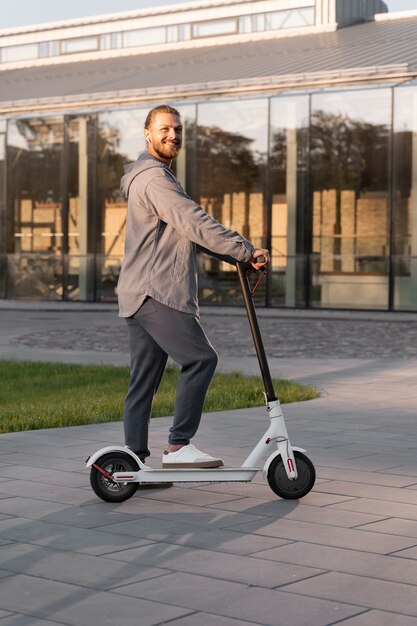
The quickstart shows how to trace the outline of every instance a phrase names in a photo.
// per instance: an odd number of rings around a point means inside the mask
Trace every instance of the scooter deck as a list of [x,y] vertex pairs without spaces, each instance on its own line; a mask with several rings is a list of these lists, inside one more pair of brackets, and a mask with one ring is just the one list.
[[146,483],[171,482],[246,482],[251,481],[257,472],[262,470],[259,468],[226,468],[222,467],[209,469],[205,468],[197,469],[182,468],[174,469],[155,469],[141,470],[137,472],[115,472],[112,476],[113,480],[120,482],[131,482]]

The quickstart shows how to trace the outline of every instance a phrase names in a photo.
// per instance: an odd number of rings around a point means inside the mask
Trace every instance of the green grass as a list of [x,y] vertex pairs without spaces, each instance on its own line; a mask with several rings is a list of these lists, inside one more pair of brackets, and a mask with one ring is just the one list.
[[[87,366],[30,362],[0,361],[0,433],[117,421],[121,419],[124,399],[129,381],[129,371],[127,367],[102,366]],[[263,387],[260,377],[232,374],[216,374],[211,385],[204,408],[206,412],[261,406],[263,402]],[[177,368],[167,368],[153,406],[153,416],[172,415],[178,372]],[[287,403],[312,399],[319,395],[316,389],[284,380],[274,380],[275,389],[282,402]]]

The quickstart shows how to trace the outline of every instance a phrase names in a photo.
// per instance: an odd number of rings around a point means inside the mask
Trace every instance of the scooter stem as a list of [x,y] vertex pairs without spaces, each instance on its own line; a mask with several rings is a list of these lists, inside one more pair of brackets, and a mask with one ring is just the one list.
[[257,317],[255,307],[248,280],[248,271],[252,268],[251,263],[237,262],[237,270],[249,324],[253,339],[263,381],[267,400],[269,402],[277,400],[265,351]]

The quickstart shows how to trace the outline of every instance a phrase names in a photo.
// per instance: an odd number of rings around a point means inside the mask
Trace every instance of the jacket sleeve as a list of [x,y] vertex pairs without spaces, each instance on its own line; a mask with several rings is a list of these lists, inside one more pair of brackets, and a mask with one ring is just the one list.
[[226,228],[213,218],[188,196],[175,179],[164,168],[158,168],[148,183],[145,190],[146,198],[159,218],[171,226],[183,236],[216,255],[231,257],[239,261],[249,261],[252,257],[254,250],[252,244],[237,232]]

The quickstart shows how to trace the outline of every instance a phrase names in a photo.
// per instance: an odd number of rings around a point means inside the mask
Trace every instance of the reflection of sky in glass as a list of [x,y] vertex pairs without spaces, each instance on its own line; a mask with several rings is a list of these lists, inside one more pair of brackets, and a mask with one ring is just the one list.
[[8,125],[7,140],[8,145],[16,147],[27,150],[28,148],[27,142],[25,138],[18,129],[15,121],[10,121]]
[[394,129],[396,132],[405,131],[412,131],[417,132],[417,84],[413,87],[398,88],[394,90]]
[[367,89],[359,91],[343,91],[335,93],[312,94],[312,104],[313,114],[317,111],[322,111],[336,115],[345,115],[352,119],[363,122],[376,125],[389,125],[391,118],[391,97],[390,90],[386,89]]
[[309,97],[304,95],[302,96],[293,96],[273,98],[271,100],[271,123],[272,129],[282,129],[280,128],[293,129],[303,128],[309,125],[308,119],[309,111]]
[[132,161],[136,160],[139,154],[145,150],[144,129],[144,124],[148,109],[135,109],[133,110],[106,112],[99,114],[99,121],[100,127],[104,127],[115,128],[119,131],[120,137],[119,145],[117,149],[118,153],[126,157],[128,161]]
[[254,140],[250,145],[253,151],[267,152],[268,103],[267,99],[259,99],[255,100],[214,102],[198,105],[198,123],[199,125],[216,127],[231,133],[235,133]]

